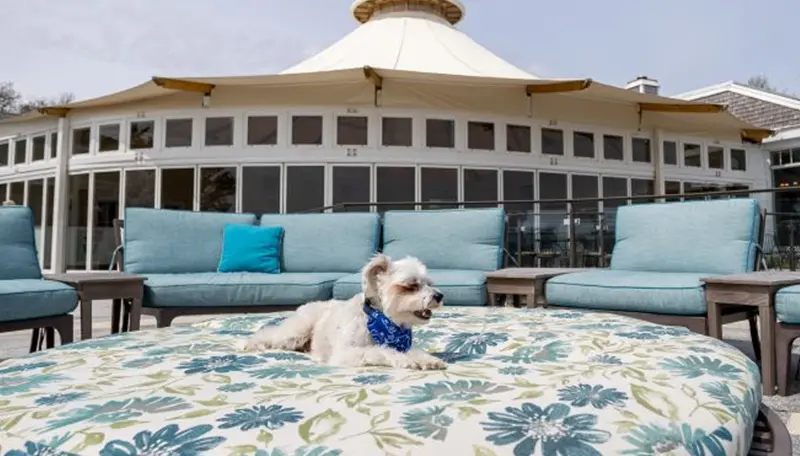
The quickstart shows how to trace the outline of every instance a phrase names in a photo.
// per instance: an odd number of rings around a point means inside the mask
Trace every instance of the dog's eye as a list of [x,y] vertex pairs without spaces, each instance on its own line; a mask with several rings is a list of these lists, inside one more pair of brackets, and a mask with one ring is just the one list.
[[404,285],[405,290],[409,291],[410,292],[414,292],[419,290],[419,284],[417,283],[410,283]]

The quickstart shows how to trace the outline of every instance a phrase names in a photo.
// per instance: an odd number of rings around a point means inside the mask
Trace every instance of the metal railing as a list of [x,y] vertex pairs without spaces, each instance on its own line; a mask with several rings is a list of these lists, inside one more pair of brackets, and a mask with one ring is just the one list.
[[[343,203],[307,210],[302,212],[382,212],[395,209],[422,210],[461,208],[482,208],[503,206],[506,210],[505,262],[507,266],[566,267],[605,267],[609,264],[615,241],[616,208],[630,204],[653,203],[750,197],[771,198],[780,193],[800,191],[800,187],[782,187],[778,188],[735,190],[670,194],[564,199],[472,201],[427,201],[359,202]],[[761,258],[768,268],[796,270],[800,265],[800,213],[768,212]]]

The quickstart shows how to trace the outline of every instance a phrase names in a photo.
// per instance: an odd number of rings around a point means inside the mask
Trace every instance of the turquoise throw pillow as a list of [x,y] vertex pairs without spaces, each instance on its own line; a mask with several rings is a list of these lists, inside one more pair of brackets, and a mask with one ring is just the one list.
[[225,273],[244,272],[276,274],[280,274],[280,252],[284,229],[280,227],[267,227],[231,224],[224,227],[223,234],[223,241],[221,257],[217,272]]

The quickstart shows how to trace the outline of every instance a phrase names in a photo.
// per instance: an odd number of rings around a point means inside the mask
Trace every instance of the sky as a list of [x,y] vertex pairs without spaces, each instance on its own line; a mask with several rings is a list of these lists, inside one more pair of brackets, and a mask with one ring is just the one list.
[[[79,100],[129,88],[154,76],[197,76],[275,73],[327,47],[358,25],[349,13],[350,0],[2,0],[4,37],[0,42],[0,81],[10,81],[26,97],[54,97],[64,92],[73,92]],[[467,8],[466,19],[458,26],[480,43],[515,65],[542,77],[588,77],[619,86],[642,74],[660,81],[663,94],[671,95],[730,80],[745,81],[753,75],[765,75],[776,88],[800,94],[800,64],[797,34],[792,32],[800,15],[800,2],[793,0],[462,0]]]

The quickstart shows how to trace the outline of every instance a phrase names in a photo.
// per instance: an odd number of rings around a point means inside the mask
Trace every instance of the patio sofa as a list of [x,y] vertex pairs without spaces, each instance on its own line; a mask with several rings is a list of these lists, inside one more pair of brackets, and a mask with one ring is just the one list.
[[[290,309],[310,301],[337,298],[347,299],[360,291],[359,271],[377,251],[381,251],[381,219],[377,213],[278,214],[233,214],[130,208],[125,215],[121,269],[146,277],[142,313],[156,317],[158,327],[169,326],[174,318],[183,315],[265,312]],[[382,251],[394,257],[415,255],[428,264],[434,280],[446,295],[448,305],[485,305],[487,296],[483,271],[498,269],[501,260],[504,213],[501,209],[414,212],[386,212],[384,226],[386,241]],[[230,224],[281,226],[284,230],[279,274],[216,272],[221,253],[224,227]]]
[[58,282],[47,280],[43,278],[35,244],[33,215],[29,207],[17,206],[1,206],[0,211],[0,332],[33,329],[36,336],[32,340],[31,351],[36,351],[38,343],[38,332],[41,327],[46,330],[48,347],[54,346],[54,330],[58,330],[62,345],[73,341],[73,317],[71,313],[78,306],[78,297],[73,288]]
[[792,365],[792,346],[795,340],[800,338],[800,284],[779,289],[775,296],[775,307],[777,322],[775,331],[776,345],[776,362],[777,372],[778,394],[782,396],[787,396],[791,393],[790,388],[795,371],[791,369]]
[[[636,317],[656,323],[685,326],[698,333],[708,334],[707,312],[704,289],[701,279],[705,277],[754,271],[758,262],[758,248],[763,231],[763,217],[756,199],[731,199],[727,200],[632,205],[619,208],[616,221],[616,242],[609,269],[578,272],[552,278],[546,282],[545,289],[548,305],[563,307],[610,311]],[[751,319],[751,333],[756,329],[753,313],[735,310],[723,316],[724,322]]]

